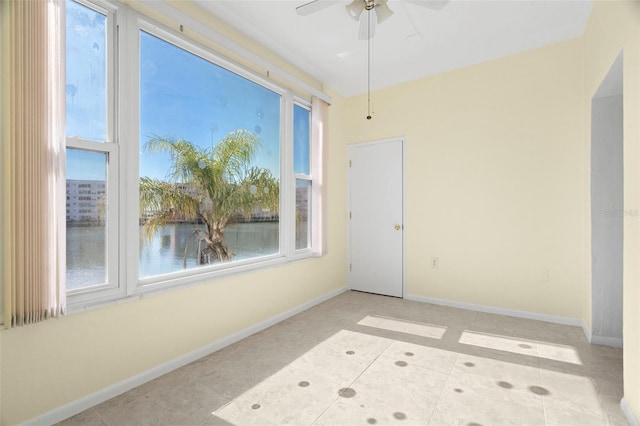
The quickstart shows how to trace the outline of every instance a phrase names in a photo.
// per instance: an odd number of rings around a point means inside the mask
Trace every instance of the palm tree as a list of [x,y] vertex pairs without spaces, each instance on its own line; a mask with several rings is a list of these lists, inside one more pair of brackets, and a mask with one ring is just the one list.
[[279,208],[279,182],[268,169],[251,166],[253,158],[260,147],[260,141],[256,135],[246,130],[236,130],[225,137],[212,148],[201,148],[186,140],[153,137],[144,145],[145,153],[167,152],[170,156],[171,164],[166,181],[144,177],[140,179],[140,210],[145,217],[144,228],[146,238],[151,239],[156,232],[170,222],[178,220],[201,221],[206,229],[196,228],[186,243],[183,262],[186,269],[187,255],[190,242],[197,241],[198,246],[196,264],[230,260],[234,255],[227,245],[224,235],[225,228],[240,218],[250,219],[257,211],[267,210],[276,215]]

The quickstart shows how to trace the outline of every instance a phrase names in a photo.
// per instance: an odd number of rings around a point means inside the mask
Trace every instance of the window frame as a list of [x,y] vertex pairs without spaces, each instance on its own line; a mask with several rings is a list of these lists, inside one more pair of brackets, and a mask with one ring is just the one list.
[[122,283],[119,270],[120,256],[120,240],[119,226],[121,217],[120,208],[120,177],[119,171],[120,147],[117,141],[116,111],[117,99],[116,70],[118,50],[117,38],[118,26],[118,6],[102,1],[71,0],[79,4],[105,16],[106,60],[106,112],[105,141],[93,141],[78,137],[65,137],[65,149],[74,149],[86,152],[105,154],[106,159],[105,182],[106,205],[105,242],[105,263],[106,283],[67,291],[68,308],[72,309],[79,305],[117,298],[123,294]]
[[[166,27],[126,6],[116,6],[104,0],[74,0],[93,9],[103,8],[113,15],[112,62],[106,63],[112,74],[112,103],[107,105],[112,117],[109,149],[115,160],[113,177],[108,173],[108,189],[117,188],[109,194],[114,204],[109,204],[108,217],[117,221],[107,236],[118,240],[115,251],[109,253],[116,262],[109,266],[117,270],[108,276],[117,278],[116,285],[104,289],[88,288],[81,293],[67,292],[69,312],[105,303],[114,303],[119,300],[140,298],[145,294],[159,292],[178,287],[207,282],[240,273],[282,265],[295,260],[320,256],[318,237],[312,235],[315,228],[310,221],[308,229],[311,246],[296,251],[295,197],[296,177],[293,168],[293,117],[294,103],[310,111],[310,172],[314,172],[311,157],[316,155],[311,138],[312,115],[311,102],[295,95],[288,89],[259,73],[252,71],[210,48],[206,47],[181,33]],[[190,269],[152,277],[139,278],[139,186],[126,183],[139,181],[140,72],[140,31],[145,32],[251,81],[280,95],[280,177],[279,252],[271,255]],[[314,222],[322,220],[312,207],[314,192],[310,192],[309,214]],[[83,149],[104,150],[103,146],[97,147],[83,143]],[[304,175],[305,179],[313,183],[312,175]]]
[[[143,31],[209,62],[276,93],[281,96],[280,109],[280,201],[279,232],[280,244],[278,253],[255,258],[235,261],[179,271],[168,274],[142,278],[139,277],[139,263],[130,266],[129,283],[136,283],[135,288],[129,288],[130,294],[139,294],[175,286],[210,280],[234,273],[257,269],[267,266],[280,265],[288,256],[286,245],[282,244],[283,239],[287,239],[286,232],[289,221],[284,194],[286,189],[283,183],[287,181],[288,170],[286,132],[290,120],[287,113],[287,105],[291,96],[289,91],[255,73],[243,68],[232,61],[173,31],[155,23],[146,17],[138,16],[136,30],[138,34]],[[135,133],[135,139],[138,143],[135,147],[135,152],[130,152],[128,156],[135,165],[130,167],[131,173],[135,167],[135,175],[139,180],[139,133]],[[137,260],[139,249],[138,229],[129,235],[129,247],[135,247]],[[129,214],[139,216],[139,206],[136,202],[135,211],[133,206],[128,210]],[[139,77],[135,81],[136,93],[139,93]],[[136,191],[136,201],[139,197],[140,192]],[[135,115],[139,117],[139,107]],[[135,39],[139,44],[139,36]]]
[[[307,110],[309,114],[309,156],[308,163],[309,174],[296,173],[295,167],[292,167],[293,173],[294,191],[296,191],[297,185],[297,180],[303,180],[308,182],[309,186],[308,214],[307,231],[307,247],[299,249],[295,248],[295,242],[294,240],[295,257],[307,257],[314,254],[317,250],[314,250],[314,237],[313,232],[315,217],[316,215],[313,206],[314,183],[312,166],[315,158],[315,152],[312,137],[312,118],[311,103],[297,97],[293,101],[294,108],[297,106]],[[298,194],[294,192],[293,198],[295,203]],[[295,149],[292,139],[292,150]],[[296,229],[294,224],[294,230]],[[295,240],[295,231],[294,238]]]

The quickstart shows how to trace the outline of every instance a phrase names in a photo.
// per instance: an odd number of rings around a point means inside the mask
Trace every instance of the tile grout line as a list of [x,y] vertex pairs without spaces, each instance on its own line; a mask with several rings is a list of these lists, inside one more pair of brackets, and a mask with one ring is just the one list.
[[[449,381],[451,380],[451,376],[457,363],[459,358],[462,354],[458,351],[453,351],[456,355],[455,359],[447,375],[447,379],[444,383],[439,395],[438,399],[435,404],[428,422],[427,425],[430,425],[437,410],[437,408],[444,395],[445,390]],[[480,312],[476,312],[473,316],[472,323],[475,322]],[[470,325],[462,328],[467,329],[471,329]]]
[[457,362],[458,362],[458,358],[461,356],[460,352],[455,352],[456,356],[451,368],[447,374],[447,378],[443,385],[439,395],[438,399],[435,404],[430,417],[429,418],[427,425],[431,424],[431,420],[432,421],[438,406],[440,402],[443,397],[446,386],[451,378],[451,375]]
[[[386,348],[379,353],[358,375],[355,379],[350,382],[347,387],[351,388],[354,383],[370,368],[372,364],[376,362],[389,348],[393,343],[393,341],[390,341]],[[339,393],[338,395],[327,407],[310,425],[313,426],[341,397]]]
[[[537,364],[536,368],[538,379],[538,383],[541,388],[544,388],[542,379],[541,368],[541,354],[540,354],[538,342],[535,343],[536,351]],[[546,399],[545,395],[541,395],[542,403],[543,414],[545,425],[549,424],[546,405]]]

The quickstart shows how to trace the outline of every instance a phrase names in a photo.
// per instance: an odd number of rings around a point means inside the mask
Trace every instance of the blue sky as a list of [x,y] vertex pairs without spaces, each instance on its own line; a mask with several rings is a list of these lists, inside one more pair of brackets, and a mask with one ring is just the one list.
[[[163,179],[168,171],[169,161],[168,156],[143,154],[143,147],[150,137],[156,136],[186,139],[201,147],[210,147],[232,131],[243,128],[256,133],[263,144],[255,160],[255,165],[270,169],[275,176],[280,176],[280,95],[142,31],[140,37],[140,132],[138,142],[140,154],[140,175]],[[76,136],[97,141],[104,141],[106,132],[106,104],[105,17],[73,2],[67,2],[67,136]],[[104,179],[104,155],[90,154],[69,150],[67,175],[69,179]],[[295,151],[296,172],[308,172],[308,112],[301,108],[295,108],[296,142],[302,142]]]
[[[66,86],[67,136],[75,136],[94,141],[103,141],[106,137],[106,96],[105,51],[105,17],[73,2],[67,2],[67,20],[66,24],[67,42],[66,49],[67,65],[66,70],[67,82]],[[67,150],[67,178],[74,179],[104,180],[106,171],[105,164],[105,155],[74,150]]]
[[[262,141],[262,147],[256,159],[256,165],[271,169],[275,175],[279,175],[280,105],[281,99],[280,95],[144,32],[141,35],[141,81],[140,136],[141,148],[148,139],[153,136],[184,138],[202,147],[210,147],[234,130],[245,129],[256,133]],[[152,160],[141,153],[140,174],[144,176],[161,177],[166,173],[167,159],[156,158]]]

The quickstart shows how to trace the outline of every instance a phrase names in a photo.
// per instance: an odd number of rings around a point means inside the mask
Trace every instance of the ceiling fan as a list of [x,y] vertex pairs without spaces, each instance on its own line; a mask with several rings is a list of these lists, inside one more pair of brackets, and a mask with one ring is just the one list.
[[[356,21],[360,21],[359,36],[359,40],[366,40],[374,36],[375,32],[376,24],[380,24],[394,14],[387,4],[388,0],[352,0],[345,8],[349,16]],[[314,0],[296,7],[296,11],[299,15],[306,16],[340,2],[340,0]],[[450,0],[403,0],[408,3],[436,10],[442,9]],[[363,14],[364,10],[369,13]],[[375,15],[375,20],[371,15]],[[373,14],[368,12],[374,11]]]

